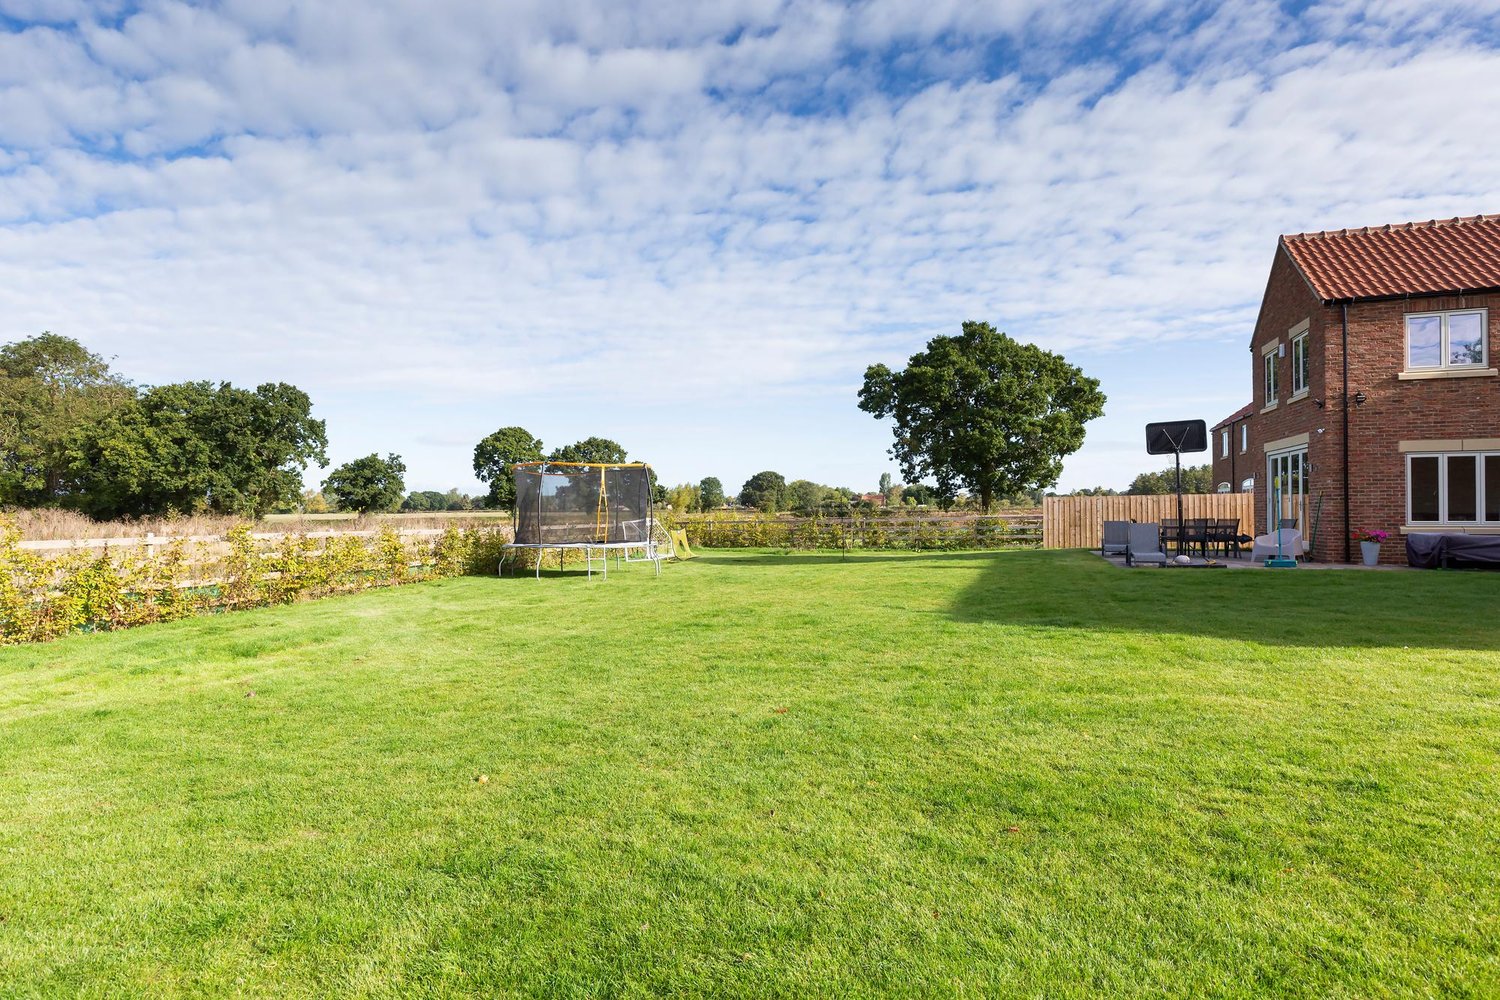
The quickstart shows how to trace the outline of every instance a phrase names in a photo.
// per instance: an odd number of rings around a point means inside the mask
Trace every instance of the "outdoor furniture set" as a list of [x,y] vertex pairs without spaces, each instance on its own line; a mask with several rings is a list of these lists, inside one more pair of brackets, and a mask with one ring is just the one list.
[[1124,555],[1128,566],[1138,562],[1168,562],[1167,549],[1175,547],[1178,556],[1196,551],[1206,558],[1211,552],[1240,557],[1242,543],[1250,539],[1240,534],[1238,519],[1195,518],[1182,520],[1164,519],[1160,524],[1122,521],[1104,521],[1101,550],[1102,555]]
[[1122,554],[1128,567],[1140,563],[1171,564],[1168,550],[1175,547],[1178,557],[1196,551],[1207,559],[1212,552],[1241,558],[1243,543],[1252,542],[1250,557],[1256,561],[1281,555],[1297,558],[1303,553],[1302,537],[1294,520],[1284,520],[1276,531],[1253,539],[1240,533],[1238,519],[1197,518],[1183,520],[1165,519],[1159,524],[1122,521],[1104,521],[1100,554],[1106,556]]

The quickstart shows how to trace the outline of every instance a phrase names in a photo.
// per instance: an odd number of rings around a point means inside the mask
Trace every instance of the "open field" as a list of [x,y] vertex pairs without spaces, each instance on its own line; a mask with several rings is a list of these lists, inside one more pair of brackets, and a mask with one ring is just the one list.
[[1500,982],[1500,576],[1456,573],[1126,573],[1077,551],[838,556],[716,553],[653,576],[635,565],[602,580],[466,578],[0,651],[0,996],[895,996],[1497,996]]

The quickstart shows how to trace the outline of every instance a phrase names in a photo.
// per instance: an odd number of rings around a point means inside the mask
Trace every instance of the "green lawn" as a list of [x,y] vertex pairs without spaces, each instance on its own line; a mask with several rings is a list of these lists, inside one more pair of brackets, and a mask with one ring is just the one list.
[[0,997],[861,996],[1500,996],[1500,574],[1120,571],[1080,552],[861,556],[715,554],[652,574],[637,565],[602,580],[462,579],[0,651]]

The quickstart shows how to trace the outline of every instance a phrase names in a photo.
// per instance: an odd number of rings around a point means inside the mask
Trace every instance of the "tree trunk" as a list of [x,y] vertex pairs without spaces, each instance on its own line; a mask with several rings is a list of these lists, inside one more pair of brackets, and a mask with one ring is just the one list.
[[981,510],[985,514],[989,514],[991,509],[993,492],[991,487],[987,482],[980,487]]

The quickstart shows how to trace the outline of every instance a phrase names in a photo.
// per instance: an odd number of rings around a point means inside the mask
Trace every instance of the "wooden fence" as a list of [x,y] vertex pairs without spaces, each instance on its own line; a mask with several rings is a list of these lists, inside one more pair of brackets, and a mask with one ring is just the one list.
[[[1157,522],[1178,516],[1177,496],[1169,495],[1047,497],[1043,501],[1043,548],[1098,548],[1102,540],[1102,523],[1107,520]],[[1255,499],[1252,493],[1183,495],[1184,518],[1232,518],[1240,520],[1240,533],[1250,534],[1254,523]]]

